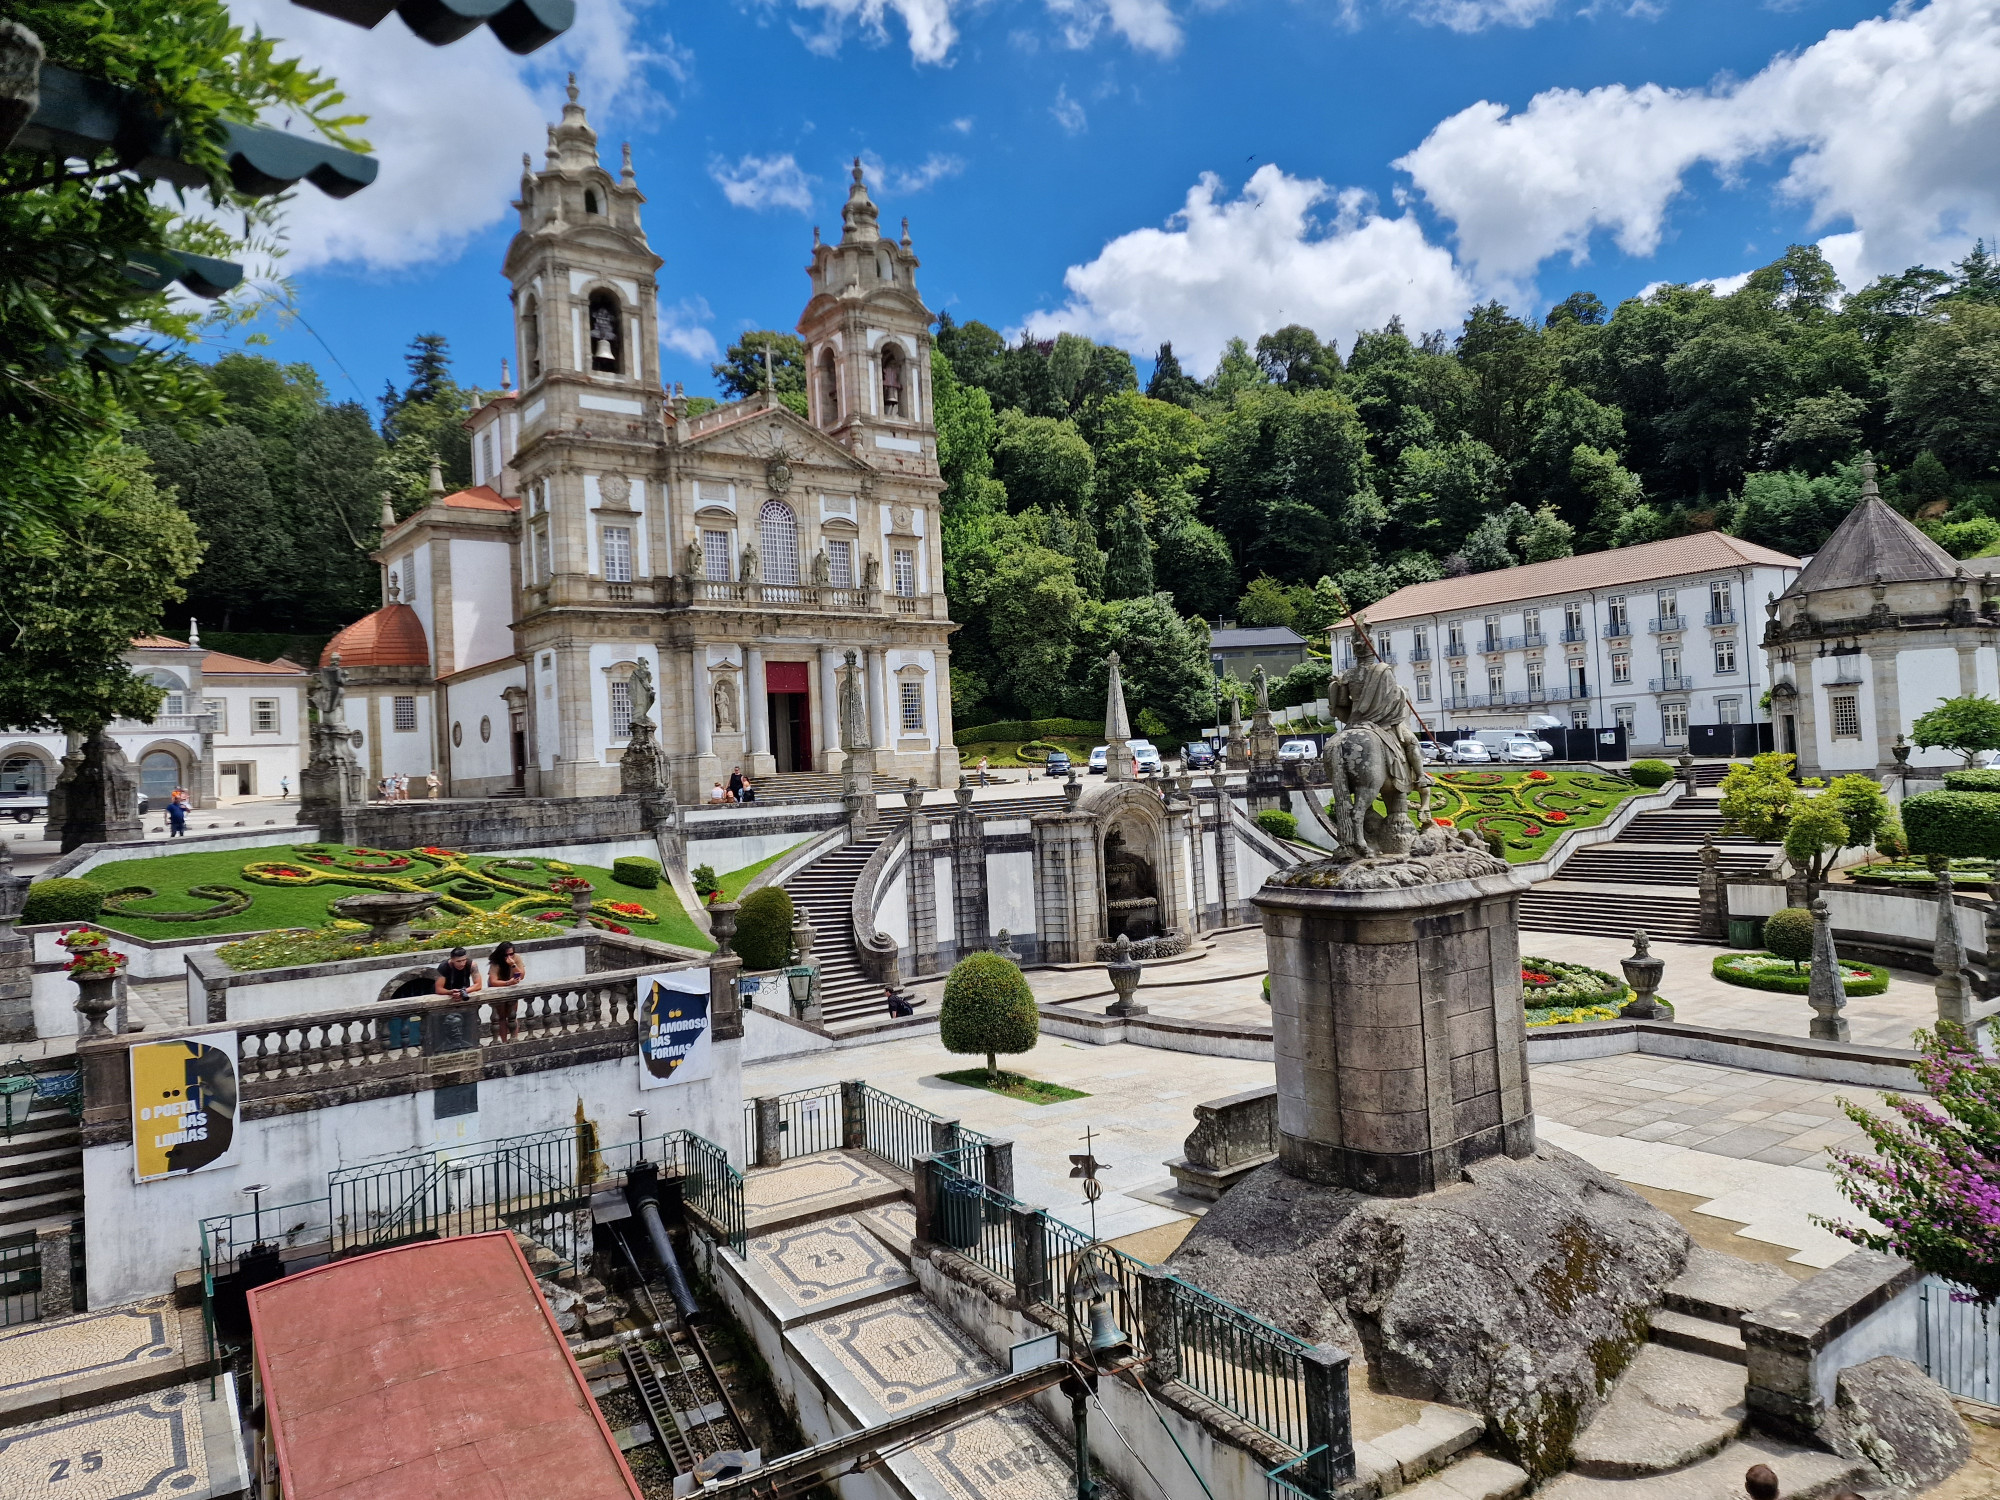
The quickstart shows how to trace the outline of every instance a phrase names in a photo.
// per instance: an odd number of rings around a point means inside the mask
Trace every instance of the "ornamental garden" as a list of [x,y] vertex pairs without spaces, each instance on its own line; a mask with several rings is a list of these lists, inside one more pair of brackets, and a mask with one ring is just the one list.
[[1613,814],[1624,799],[1645,790],[1630,780],[1600,771],[1547,770],[1538,769],[1434,771],[1430,805],[1436,821],[1443,826],[1468,827],[1491,840],[1498,838],[1510,863],[1540,860],[1564,832],[1598,825]]

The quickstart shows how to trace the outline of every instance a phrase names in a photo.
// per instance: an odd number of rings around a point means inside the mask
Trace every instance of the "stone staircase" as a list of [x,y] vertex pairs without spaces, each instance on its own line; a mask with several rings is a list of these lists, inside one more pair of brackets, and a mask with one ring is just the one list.
[[863,970],[853,940],[852,897],[861,871],[887,834],[878,828],[876,838],[839,846],[796,871],[782,882],[797,908],[808,913],[815,931],[814,956],[819,968],[819,995],[824,1025],[886,1015],[881,985]]
[[1545,883],[1521,893],[1520,924],[1523,930],[1627,938],[1642,928],[1653,941],[1701,942],[1699,897],[1677,892],[1620,893],[1579,886],[1566,887]]
[[1638,814],[1618,835],[1619,844],[1662,844],[1699,846],[1712,837],[1720,847],[1741,846],[1771,848],[1727,827],[1715,803],[1700,800],[1684,801],[1668,809]]
[[[1699,849],[1629,846],[1622,841],[1579,850],[1560,867],[1560,880],[1689,887],[1698,887],[1702,867]],[[1756,846],[1748,850],[1732,849],[1719,851],[1718,871],[1726,879],[1759,876],[1769,861],[1769,855]]]
[[840,800],[843,788],[841,775],[836,772],[796,772],[774,774],[754,780],[756,803]]
[[1746,1350],[1739,1326],[1743,1313],[1790,1291],[1797,1284],[1783,1271],[1698,1247],[1653,1316],[1650,1338],[1621,1376],[1610,1399],[1574,1441],[1571,1469],[1538,1492],[1548,1500],[1705,1500],[1742,1495],[1743,1473],[1754,1464],[1767,1464],[1778,1474],[1784,1500],[1812,1500],[1875,1477],[1868,1467],[1821,1450],[1798,1447],[1745,1431]]
[[83,1168],[79,1126],[63,1100],[36,1100],[11,1137],[0,1137],[0,1236],[10,1237],[51,1226],[66,1225],[83,1212]]

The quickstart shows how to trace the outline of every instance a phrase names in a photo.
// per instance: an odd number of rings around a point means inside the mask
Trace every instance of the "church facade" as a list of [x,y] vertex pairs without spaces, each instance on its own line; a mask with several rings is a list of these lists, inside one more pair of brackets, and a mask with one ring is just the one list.
[[737,766],[753,777],[838,770],[843,760],[837,672],[849,650],[864,667],[868,732],[878,773],[939,786],[955,774],[936,442],[932,417],[930,315],[917,289],[911,238],[885,239],[857,162],[836,244],[813,238],[809,300],[798,322],[810,369],[809,415],[803,419],[768,393],[696,415],[662,384],[658,358],[658,256],[647,243],[628,149],[619,175],[606,171],[574,88],[538,171],[524,155],[518,230],[506,256],[520,382],[469,417],[475,483],[397,522],[385,515],[382,607],[328,643],[349,674],[347,717],[367,776],[436,774],[451,796],[615,794],[632,717],[631,674],[644,661],[658,697],[654,718],[676,798],[693,803]]

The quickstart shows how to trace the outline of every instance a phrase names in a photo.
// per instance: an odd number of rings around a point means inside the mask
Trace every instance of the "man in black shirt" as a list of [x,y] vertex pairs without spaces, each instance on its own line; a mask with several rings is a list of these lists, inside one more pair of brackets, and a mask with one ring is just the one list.
[[463,946],[452,949],[449,959],[438,966],[434,993],[441,995],[453,995],[463,999],[484,987],[476,965],[469,958]]

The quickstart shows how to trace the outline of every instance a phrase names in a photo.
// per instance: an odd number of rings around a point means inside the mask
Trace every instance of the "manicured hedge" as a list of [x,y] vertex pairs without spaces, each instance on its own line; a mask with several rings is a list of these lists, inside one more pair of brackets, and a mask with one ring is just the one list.
[[2000,858],[2000,793],[1948,790],[1921,794],[1902,803],[1901,815],[1912,855],[1940,854],[1956,858]]
[[1104,727],[1101,722],[1067,718],[1046,718],[1034,720],[1003,721],[982,725],[954,728],[954,739],[961,744],[986,743],[996,741],[1027,741],[1049,736],[1102,738]]
[[1629,776],[1636,785],[1645,788],[1659,788],[1674,778],[1674,768],[1664,761],[1648,759],[1633,762],[1628,769]]
[[25,925],[70,921],[92,921],[101,915],[106,892],[103,888],[84,879],[59,877],[35,882],[29,886],[20,920]]
[[[1712,963],[1712,974],[1719,980],[1734,985],[1773,992],[1802,995],[1809,992],[1811,979],[1809,968],[1796,973],[1785,970],[1747,973],[1725,967],[1733,960],[1777,955],[1731,953],[1718,956]],[[1862,980],[1844,981],[1844,993],[1849,997],[1879,995],[1886,991],[1890,978],[1888,968],[1845,959],[1839,961],[1846,968],[1867,971],[1868,977]]]
[[782,887],[766,886],[748,895],[741,904],[733,944],[746,970],[769,970],[785,966],[790,960],[794,907],[790,896]]
[[1762,940],[1770,952],[1777,957],[1802,964],[1810,961],[1813,956],[1815,922],[1811,910],[1803,907],[1788,907],[1768,916],[1763,925]]
[[1254,822],[1263,831],[1281,839],[1294,840],[1298,834],[1298,820],[1292,813],[1279,809],[1266,809],[1256,815]]
[[629,856],[615,859],[612,866],[612,877],[615,882],[638,889],[655,889],[659,885],[662,872],[659,862],[643,857]]
[[1968,768],[1948,771],[1943,779],[1946,791],[1994,793],[2000,792],[2000,768],[1984,769]]

